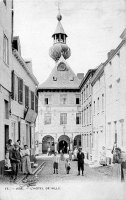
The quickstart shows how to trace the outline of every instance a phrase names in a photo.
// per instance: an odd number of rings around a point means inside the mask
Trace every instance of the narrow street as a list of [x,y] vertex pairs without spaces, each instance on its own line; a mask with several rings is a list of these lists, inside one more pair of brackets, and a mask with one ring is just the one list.
[[[105,167],[98,167],[94,168],[85,163],[85,169],[84,176],[77,176],[78,171],[77,168],[77,161],[71,161],[71,169],[70,174],[66,174],[65,167],[65,161],[60,161],[59,166],[59,174],[53,174],[53,156],[42,155],[37,157],[39,163],[45,162],[45,164],[41,171],[36,175],[34,176],[29,176],[27,180],[34,179],[35,176],[38,179],[35,185],[29,186],[23,182],[20,184],[9,184],[1,189],[2,200],[6,199],[6,195],[12,199],[17,200],[17,195],[19,200],[24,200],[28,199],[33,200],[37,199],[50,200],[57,200],[61,199],[70,200],[92,200],[96,199],[101,200],[124,200],[126,195],[124,189],[126,185],[125,183],[121,183],[112,182],[112,168],[107,166]],[[67,157],[67,155],[64,156]]]
[[[77,168],[77,162],[75,161],[71,161],[71,167],[70,174],[66,174],[65,167],[65,161],[60,161],[59,166],[59,173],[57,174],[53,174],[53,156],[43,156],[38,159],[41,159],[46,162],[45,166],[42,171],[38,174],[39,182],[40,183],[46,183],[51,182],[49,183],[58,182],[64,183],[62,182],[79,181],[110,181],[111,179],[111,169],[110,167],[106,167],[94,168],[89,167],[89,165],[85,163],[84,168],[85,166],[84,175],[85,176],[79,175],[81,176],[77,176],[78,171]],[[64,156],[67,157],[67,155]]]

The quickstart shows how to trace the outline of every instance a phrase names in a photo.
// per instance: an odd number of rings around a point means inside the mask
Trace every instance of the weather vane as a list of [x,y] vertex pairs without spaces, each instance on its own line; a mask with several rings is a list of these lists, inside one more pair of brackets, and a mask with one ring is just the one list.
[[59,0],[57,1],[58,9],[58,10],[60,14],[60,10],[61,0]]

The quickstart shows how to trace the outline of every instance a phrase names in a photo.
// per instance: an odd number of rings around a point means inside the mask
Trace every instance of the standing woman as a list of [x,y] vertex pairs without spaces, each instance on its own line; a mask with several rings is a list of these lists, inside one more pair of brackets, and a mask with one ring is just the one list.
[[30,159],[30,152],[28,148],[28,145],[24,145],[24,150],[21,151],[22,159],[22,170],[24,174],[32,174],[31,166]]
[[117,147],[116,147],[114,151],[113,152],[113,174],[112,172],[113,178],[116,182],[117,181],[121,182],[122,178],[121,163],[122,165],[121,153],[121,149]]

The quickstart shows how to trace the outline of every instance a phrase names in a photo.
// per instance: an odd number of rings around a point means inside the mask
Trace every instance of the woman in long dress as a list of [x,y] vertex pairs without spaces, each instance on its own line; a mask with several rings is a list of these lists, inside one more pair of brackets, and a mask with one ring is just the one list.
[[23,174],[32,174],[31,166],[30,159],[30,152],[27,145],[24,145],[24,150],[21,150],[22,164],[22,168]]
[[113,179],[114,181],[118,181],[121,182],[121,165],[122,161],[121,156],[121,149],[116,147],[114,151],[113,152],[113,172],[112,170]]

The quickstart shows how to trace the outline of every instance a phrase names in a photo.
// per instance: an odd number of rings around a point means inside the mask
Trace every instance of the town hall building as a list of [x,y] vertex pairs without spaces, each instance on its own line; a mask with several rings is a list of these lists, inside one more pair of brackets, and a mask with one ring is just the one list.
[[39,138],[39,149],[40,153],[47,153],[48,147],[50,147],[52,152],[57,151],[59,152],[64,149],[65,154],[68,150],[72,150],[77,147],[81,146],[81,111],[80,92],[79,87],[81,82],[83,78],[83,74],[80,73],[76,75],[75,74],[66,61],[70,56],[71,52],[70,48],[66,44],[67,35],[64,30],[61,23],[62,17],[60,12],[57,17],[58,23],[55,31],[52,36],[53,40],[53,45],[50,49],[49,53],[51,57],[55,62],[55,65],[51,73],[45,82],[38,86],[38,95],[39,99],[38,108],[38,118],[37,118]]

